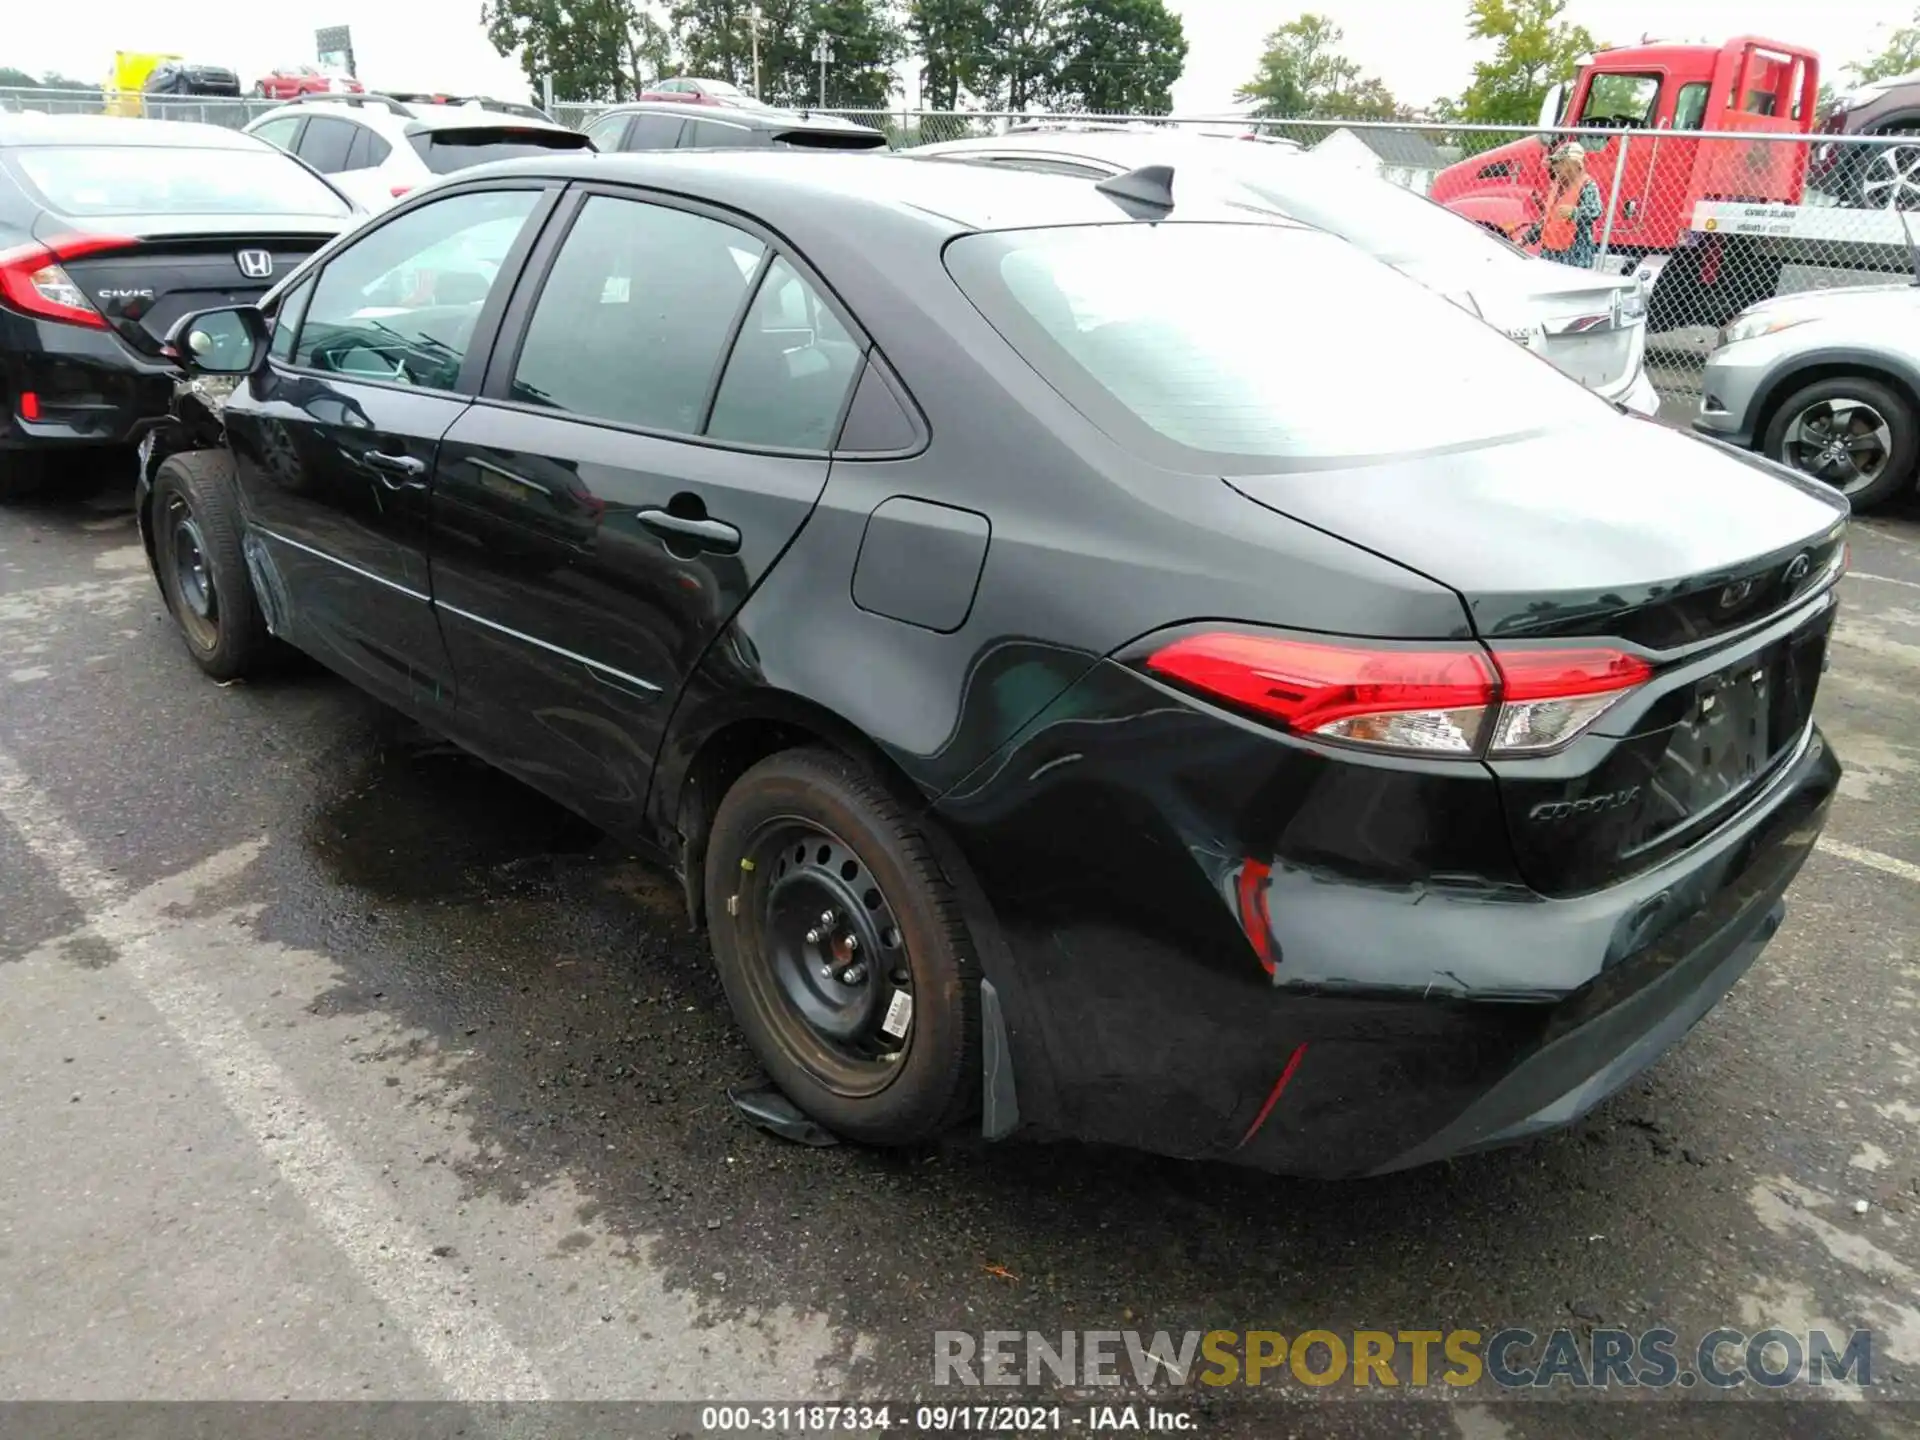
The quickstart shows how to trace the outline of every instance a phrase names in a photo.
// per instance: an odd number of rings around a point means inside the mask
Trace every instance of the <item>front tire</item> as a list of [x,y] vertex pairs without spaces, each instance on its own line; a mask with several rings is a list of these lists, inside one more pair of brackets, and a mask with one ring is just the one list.
[[778,753],[751,768],[726,794],[715,816],[707,848],[705,876],[709,932],[718,971],[736,1019],[769,1076],[805,1113],[844,1137],[879,1145],[920,1144],[961,1122],[977,1105],[980,1089],[979,962],[956,897],[924,829],[869,770],[843,755],[817,748]]
[[1863,377],[1842,376],[1818,381],[1790,395],[1777,409],[1763,437],[1762,450],[1768,456],[1841,491],[1857,512],[1872,509],[1913,488],[1920,451],[1920,421],[1912,404],[1881,382]]
[[226,682],[258,671],[272,644],[242,553],[232,462],[224,450],[186,452],[170,456],[158,467],[150,502],[155,564],[163,594],[194,662],[213,679]]

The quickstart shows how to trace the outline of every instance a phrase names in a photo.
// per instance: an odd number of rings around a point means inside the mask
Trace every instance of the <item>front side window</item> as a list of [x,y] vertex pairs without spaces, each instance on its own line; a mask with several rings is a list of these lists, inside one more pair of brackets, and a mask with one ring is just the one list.
[[596,195],[583,206],[557,257],[533,311],[512,380],[511,398],[587,417],[676,434],[699,434],[710,384],[765,247],[755,237],[719,221],[669,207]]
[[1593,127],[1645,128],[1650,124],[1659,92],[1659,76],[1606,73],[1592,76],[1578,125]]
[[[1175,468],[1253,473],[1476,445],[1600,419],[1612,412],[1589,392],[1451,302],[1328,235],[1267,225],[1168,223],[976,234],[956,239],[946,250],[948,268],[959,286],[1028,364],[1108,434]],[[1297,283],[1267,283],[1280,274]]]
[[324,268],[300,332],[293,362],[301,367],[395,384],[445,390],[455,388],[482,308],[500,276],[507,257],[539,198],[533,190],[507,190],[457,195],[425,205],[379,227],[339,252]]

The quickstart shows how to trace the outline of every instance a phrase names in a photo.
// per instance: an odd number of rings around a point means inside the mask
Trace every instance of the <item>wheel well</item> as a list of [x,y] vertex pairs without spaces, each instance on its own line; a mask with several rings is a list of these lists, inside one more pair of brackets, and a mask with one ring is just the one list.
[[888,755],[853,726],[830,711],[792,697],[784,697],[780,714],[745,717],[728,722],[704,740],[685,771],[674,812],[681,872],[690,920],[698,928],[705,920],[704,869],[707,837],[720,802],[735,782],[758,762],[787,749],[814,747],[835,750],[865,764],[916,813],[926,805],[926,796]]
[[1766,393],[1757,409],[1751,433],[1755,450],[1760,449],[1769,428],[1787,399],[1799,390],[1825,380],[1852,377],[1869,379],[1886,386],[1907,403],[1916,416],[1920,416],[1920,393],[1911,380],[1893,371],[1867,362],[1849,361],[1831,361],[1812,365],[1777,379]]

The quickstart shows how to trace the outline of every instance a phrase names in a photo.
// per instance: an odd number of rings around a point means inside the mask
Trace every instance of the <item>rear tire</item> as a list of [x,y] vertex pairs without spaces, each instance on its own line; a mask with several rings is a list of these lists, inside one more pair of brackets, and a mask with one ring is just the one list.
[[155,564],[163,594],[194,662],[214,680],[229,681],[258,671],[272,644],[242,552],[232,461],[224,450],[202,450],[171,455],[158,467],[150,502]]
[[1881,382],[1863,377],[1842,376],[1822,380],[1794,392],[1777,408],[1763,436],[1762,453],[1842,492],[1856,511],[1870,510],[1902,495],[1915,485],[1916,464],[1920,462],[1920,419],[1911,403]]
[[[708,840],[705,874],[709,932],[718,971],[736,1019],[770,1077],[805,1113],[842,1136],[880,1146],[920,1144],[957,1124],[976,1108],[980,1092],[980,964],[954,892],[922,827],[868,769],[843,755],[818,748],[778,753],[749,769],[722,798]],[[902,1035],[888,1033],[885,1017],[898,1012],[903,991],[912,1007]]]

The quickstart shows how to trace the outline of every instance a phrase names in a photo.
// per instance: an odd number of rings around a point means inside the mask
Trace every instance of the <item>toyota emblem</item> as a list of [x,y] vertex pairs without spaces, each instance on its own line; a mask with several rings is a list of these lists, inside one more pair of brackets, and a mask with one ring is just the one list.
[[1783,578],[1784,584],[1789,587],[1795,586],[1807,577],[1812,567],[1811,555],[1803,551],[1791,561],[1786,568]]
[[236,261],[243,276],[252,279],[266,279],[272,275],[274,268],[273,258],[266,249],[244,249],[236,252]]

